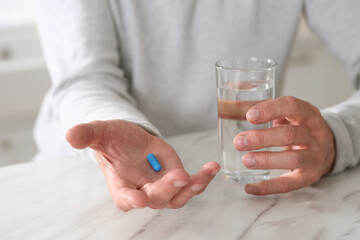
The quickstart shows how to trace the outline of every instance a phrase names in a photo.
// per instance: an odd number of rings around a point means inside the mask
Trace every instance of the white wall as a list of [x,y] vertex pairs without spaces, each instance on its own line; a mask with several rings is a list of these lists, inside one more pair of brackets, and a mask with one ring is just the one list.
[[35,17],[34,4],[35,0],[0,0],[0,29],[7,28],[11,27],[10,28],[14,27],[27,25],[28,23],[33,22]]

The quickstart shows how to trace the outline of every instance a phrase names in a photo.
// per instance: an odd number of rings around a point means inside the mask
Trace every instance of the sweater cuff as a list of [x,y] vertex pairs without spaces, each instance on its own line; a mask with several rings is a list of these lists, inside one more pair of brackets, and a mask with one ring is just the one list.
[[339,115],[335,113],[326,110],[322,110],[321,113],[325,120],[328,125],[332,131],[335,141],[335,159],[334,166],[332,170],[328,175],[332,175],[340,172],[346,169],[349,165],[349,161],[351,158],[350,154],[352,150],[351,147],[352,145],[351,140],[347,132],[347,129]]

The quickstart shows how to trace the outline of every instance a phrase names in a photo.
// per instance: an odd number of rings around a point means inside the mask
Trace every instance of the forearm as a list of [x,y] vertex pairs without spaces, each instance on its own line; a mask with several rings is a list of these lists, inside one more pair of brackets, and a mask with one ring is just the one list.
[[103,120],[120,119],[129,121],[141,126],[153,134],[160,135],[160,134],[157,130],[135,106],[135,101],[124,89],[117,79],[111,79],[111,76],[99,75],[95,76],[86,76],[86,79],[79,79],[74,83],[61,89],[58,89],[54,95],[54,110],[62,130],[65,132],[70,128],[77,124],[97,120]]

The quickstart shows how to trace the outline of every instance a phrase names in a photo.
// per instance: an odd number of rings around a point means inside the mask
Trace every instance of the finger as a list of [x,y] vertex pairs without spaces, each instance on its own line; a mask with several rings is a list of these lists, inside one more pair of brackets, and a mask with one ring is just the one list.
[[300,123],[304,123],[311,119],[315,116],[320,114],[318,109],[312,105],[306,102],[291,96],[286,96],[271,100],[263,101],[254,106],[248,111],[246,115],[246,119],[251,122],[256,124],[265,123],[277,119],[286,117],[288,120]]
[[147,206],[148,204],[148,199],[145,193],[136,189],[122,188],[117,190],[112,197],[113,201],[118,208],[123,211],[126,212],[132,209],[139,208],[143,208]]
[[305,171],[302,169],[296,169],[296,170],[284,174],[279,177],[269,180],[251,184],[247,184],[245,187],[245,191],[250,194],[257,195],[265,195],[279,193],[284,193],[295,190],[300,189],[314,183],[318,181],[321,175],[314,174],[311,170]]
[[94,121],[89,123],[79,124],[69,129],[66,134],[66,139],[72,147],[79,149],[82,149],[88,147],[96,146],[100,145],[102,139],[104,139],[103,136],[104,129],[108,128],[108,123],[104,121]]
[[222,99],[219,98],[217,102],[218,106],[218,112],[219,118],[231,119],[240,120],[246,120],[246,114],[249,109],[256,104],[260,102],[261,101],[238,101]]
[[148,196],[149,200],[149,206],[153,208],[161,208],[165,206],[173,197],[177,193],[185,186],[190,182],[190,177],[185,170],[181,169],[176,169],[167,173],[160,179],[152,183],[145,184],[141,189]]
[[307,165],[308,159],[311,159],[311,152],[308,150],[289,150],[291,151],[273,152],[254,152],[248,153],[243,156],[242,161],[245,167],[252,169],[291,169],[289,170],[300,168]]
[[285,118],[280,118],[282,119],[277,119],[273,120],[272,125],[273,127],[282,125],[286,124],[290,124],[288,120]]
[[134,208],[145,208],[148,204],[148,199],[145,193],[141,191],[136,189],[135,185],[129,181],[122,179],[114,179],[113,177],[105,176],[107,181],[108,187],[114,203],[121,210],[125,212],[130,210]]
[[275,127],[266,129],[260,129],[243,132],[237,135],[234,139],[233,143],[235,148],[240,151],[245,151],[259,149],[267,147],[277,146],[300,145],[305,145],[309,144],[312,140],[307,127],[303,126],[285,125]]
[[179,208],[185,205],[191,198],[200,193],[204,191],[208,185],[218,172],[219,172],[220,168],[219,164],[215,162],[208,162],[203,166],[197,174],[192,176],[191,183],[187,186],[183,188],[180,192],[173,197],[167,206],[169,208]]

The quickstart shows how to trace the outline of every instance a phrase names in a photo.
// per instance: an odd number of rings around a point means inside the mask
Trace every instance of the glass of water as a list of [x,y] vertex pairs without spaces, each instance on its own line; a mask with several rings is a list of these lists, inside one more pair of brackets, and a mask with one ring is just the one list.
[[[271,122],[263,124],[252,124],[246,120],[246,113],[252,106],[262,101],[274,98],[275,90],[275,74],[276,62],[270,59],[254,57],[245,57],[241,58],[220,60],[216,62],[217,97],[218,113],[219,140],[220,156],[220,162],[222,169],[222,173],[225,178],[232,181],[242,183],[251,183],[269,179],[269,170],[255,170],[246,168],[242,162],[242,158],[248,151],[238,151],[234,148],[233,141],[235,136],[241,132],[256,129],[271,128]],[[270,149],[261,149],[255,151],[267,151]]]

